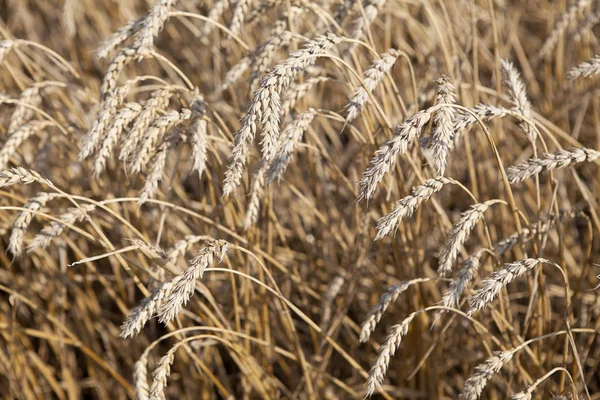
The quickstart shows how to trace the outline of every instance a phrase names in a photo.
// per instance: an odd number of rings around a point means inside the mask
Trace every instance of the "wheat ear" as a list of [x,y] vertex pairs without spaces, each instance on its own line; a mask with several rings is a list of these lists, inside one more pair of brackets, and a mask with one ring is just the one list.
[[[221,17],[226,10],[229,6],[231,2],[228,0],[217,0],[213,3],[212,7],[207,15],[208,20],[218,22]],[[206,22],[201,31],[201,37],[207,37],[211,33],[214,28],[214,24]]]
[[146,50],[151,50],[154,45],[154,38],[160,33],[169,17],[169,11],[171,7],[177,4],[178,0],[159,0],[153,7],[147,17],[142,21],[142,26],[137,34],[136,40],[134,45],[137,49],[139,54]]
[[219,256],[218,263],[222,262],[223,258],[228,247],[229,243],[223,240],[217,240],[207,243],[206,247],[200,250],[198,256],[189,261],[189,267],[171,281],[172,289],[170,293],[159,308],[157,313],[160,322],[166,324],[173,320],[180,311],[183,306],[187,303],[193,294],[197,279],[201,278],[205,270],[213,261],[215,256]]
[[[512,63],[505,60],[501,60],[501,64],[504,84],[508,90],[510,98],[515,106],[515,109],[527,120],[532,121],[531,104],[527,96],[525,85],[523,83],[518,72]],[[536,133],[529,124],[523,121],[519,121],[519,125],[521,129],[526,135],[532,143],[535,143],[536,137]]]
[[600,73],[600,56],[595,56],[595,57],[577,66],[570,70],[567,74],[568,79],[572,80],[581,77],[589,77]]
[[250,192],[245,218],[243,224],[243,229],[248,230],[251,226],[255,224],[259,216],[261,198],[264,192],[264,188],[266,183],[266,176],[269,165],[265,160],[262,159],[254,175],[250,188]]
[[301,141],[305,132],[317,114],[317,109],[311,108],[297,116],[295,120],[286,127],[281,134],[277,151],[269,167],[267,174],[267,182],[269,183],[276,179],[280,179],[285,172],[292,158],[296,148]]
[[0,188],[3,188],[17,184],[30,184],[34,182],[37,182],[45,184],[51,187],[54,187],[54,184],[48,179],[43,177],[37,172],[32,170],[28,170],[22,167],[15,167],[0,172]]
[[399,324],[392,327],[391,331],[385,342],[380,349],[376,360],[369,372],[369,374],[366,385],[367,385],[367,397],[371,396],[382,384],[391,359],[400,345],[403,337],[407,335],[409,325],[413,320],[421,311],[416,311],[411,314]]
[[454,225],[450,234],[443,247],[440,257],[438,271],[439,274],[443,275],[451,271],[452,267],[458,256],[459,251],[468,238],[472,230],[488,208],[493,205],[500,202],[500,200],[493,200],[472,205],[469,210],[461,214],[461,219]]
[[133,378],[133,382],[137,400],[149,400],[149,393],[150,387],[147,378],[147,373],[148,355],[145,351],[138,361],[134,364]]
[[[23,244],[25,233],[34,216],[34,213],[24,210],[18,214],[18,215],[13,224],[9,243],[7,250],[12,254],[15,259],[21,256],[23,249]],[[53,194],[42,192],[38,192],[36,196],[29,199],[24,207],[28,210],[37,211],[41,209],[50,200],[58,196],[58,194]]]
[[55,238],[61,235],[66,225],[70,225],[85,218],[85,214],[95,210],[96,206],[92,204],[85,204],[77,208],[73,207],[69,209],[59,217],[60,222],[56,221],[51,222],[49,225],[45,226],[42,230],[32,241],[28,246],[28,251],[33,251],[39,248],[46,248],[51,242]]
[[538,265],[542,263],[552,263],[544,258],[532,259],[531,258],[511,263],[505,264],[502,269],[496,271],[487,279],[482,282],[482,286],[474,295],[471,300],[470,307],[467,313],[471,315],[478,311],[485,309],[497,296],[503,287],[507,286],[510,283]]
[[346,122],[349,123],[356,119],[362,111],[369,99],[368,93],[372,93],[383,79],[386,73],[388,73],[392,68],[400,55],[400,51],[393,49],[389,49],[387,52],[380,55],[381,58],[377,60],[364,72],[363,76],[364,88],[361,84],[355,89],[348,103],[345,108],[346,114]]
[[372,307],[361,326],[361,330],[359,340],[362,343],[366,342],[374,331],[381,318],[391,303],[395,302],[399,295],[406,291],[411,286],[415,284],[435,280],[434,278],[418,278],[411,280],[405,281],[389,287],[380,297],[376,305]]
[[508,180],[512,184],[520,182],[532,176],[538,175],[543,171],[564,168],[576,163],[592,162],[600,157],[600,152],[592,149],[584,148],[573,148],[568,150],[563,149],[553,153],[545,153],[539,158],[531,158],[511,167],[507,169]]
[[[431,138],[425,150],[425,154],[433,165],[438,175],[443,175],[446,169],[448,156],[454,136],[454,116],[455,112],[454,108],[446,106],[440,109],[434,117],[434,127],[431,134]],[[444,76],[436,81],[437,85],[436,96],[436,104],[455,104],[456,100],[455,88],[448,77]]]
[[416,139],[424,126],[431,119],[431,109],[420,111],[395,128],[393,137],[386,141],[376,152],[359,183],[359,188],[358,201],[365,199],[368,201],[376,189],[376,186],[393,167],[397,156],[406,152],[408,145]]
[[423,202],[431,198],[434,194],[438,192],[447,184],[457,183],[452,179],[439,176],[425,181],[424,184],[413,188],[411,195],[405,197],[397,202],[390,213],[379,219],[376,229],[377,233],[374,240],[378,240],[395,231],[403,218],[408,218],[414,213]]
[[459,400],[478,400],[488,381],[501,370],[504,365],[512,359],[514,352],[515,351],[511,350],[510,351],[498,352],[481,364],[476,367],[472,376],[466,381],[463,389],[459,396]]
[[192,147],[192,155],[193,163],[191,171],[196,171],[200,179],[203,173],[206,168],[207,160],[208,132],[208,123],[206,117],[206,106],[202,98],[199,96],[193,100],[190,106],[192,113],[193,123],[190,134],[190,140]]
[[20,127],[10,135],[0,150],[0,170],[5,169],[11,156],[14,155],[18,147],[33,135],[52,125],[52,123],[48,121],[32,121]]
[[148,16],[144,16],[136,20],[131,21],[121,28],[107,39],[101,43],[96,52],[96,56],[98,59],[102,59],[106,58],[119,46],[139,31],[143,24],[143,23]]

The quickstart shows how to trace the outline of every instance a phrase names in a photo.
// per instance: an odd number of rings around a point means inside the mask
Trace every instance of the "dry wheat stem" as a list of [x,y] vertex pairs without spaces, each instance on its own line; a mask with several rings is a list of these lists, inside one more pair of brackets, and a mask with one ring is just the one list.
[[508,180],[512,184],[520,182],[532,176],[538,175],[543,171],[564,168],[576,163],[592,162],[600,157],[600,152],[592,149],[584,148],[573,148],[568,150],[562,149],[553,153],[545,153],[539,158],[535,157],[524,161],[507,169]]
[[394,166],[397,156],[406,152],[408,145],[417,139],[423,127],[431,118],[432,109],[420,111],[395,128],[393,136],[382,145],[376,152],[359,183],[359,192],[357,201],[364,199],[368,201],[374,192],[377,185],[383,178]]
[[466,314],[471,315],[478,311],[485,309],[497,296],[502,289],[510,283],[538,265],[542,263],[546,263],[551,264],[551,262],[542,258],[536,259],[526,259],[511,263],[505,264],[502,269],[496,271],[487,279],[482,282],[482,286],[474,295],[471,300],[470,307]]
[[362,343],[366,342],[374,331],[381,318],[391,303],[395,302],[399,295],[407,290],[411,286],[418,283],[433,281],[436,278],[417,278],[411,280],[405,281],[389,287],[381,296],[376,305],[372,307],[361,326],[361,331],[359,341]]
[[411,195],[405,197],[397,202],[394,206],[391,212],[379,219],[376,229],[377,233],[374,240],[378,240],[396,231],[403,218],[407,218],[411,216],[423,202],[431,198],[434,194],[438,192],[447,184],[457,183],[452,179],[439,176],[425,181],[424,184],[413,188]]

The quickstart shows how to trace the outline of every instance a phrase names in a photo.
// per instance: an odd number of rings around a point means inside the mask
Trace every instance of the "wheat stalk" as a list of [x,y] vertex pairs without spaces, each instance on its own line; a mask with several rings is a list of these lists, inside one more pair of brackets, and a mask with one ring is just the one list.
[[545,153],[539,158],[535,157],[524,161],[507,169],[508,180],[512,184],[520,182],[532,176],[538,175],[543,171],[547,171],[555,169],[565,168],[575,163],[592,162],[600,157],[600,152],[592,149],[584,148],[573,148],[568,150],[563,149],[553,153]]
[[474,295],[471,300],[470,307],[467,313],[471,315],[478,311],[486,308],[486,306],[494,300],[501,290],[504,287],[533,268],[541,263],[552,263],[544,258],[532,259],[531,258],[511,263],[505,264],[502,269],[496,271],[487,279],[482,282],[482,286]]
[[376,305],[371,308],[361,326],[361,331],[359,341],[362,343],[366,342],[374,331],[381,318],[391,303],[395,302],[399,295],[406,291],[411,286],[418,283],[436,280],[433,278],[418,278],[405,281],[395,285],[390,286],[380,297]]
[[434,194],[438,192],[447,184],[456,183],[453,179],[446,178],[441,176],[425,181],[423,185],[418,186],[412,189],[412,194],[398,201],[394,206],[391,212],[379,219],[376,229],[377,233],[374,240],[378,240],[395,231],[403,218],[407,218],[411,216],[423,202],[431,198]]
[[359,183],[359,192],[357,201],[364,199],[369,200],[376,188],[376,186],[393,167],[397,156],[406,152],[408,145],[416,139],[424,126],[431,119],[431,109],[420,111],[395,128],[393,136],[382,145],[376,152],[371,160],[370,164]]

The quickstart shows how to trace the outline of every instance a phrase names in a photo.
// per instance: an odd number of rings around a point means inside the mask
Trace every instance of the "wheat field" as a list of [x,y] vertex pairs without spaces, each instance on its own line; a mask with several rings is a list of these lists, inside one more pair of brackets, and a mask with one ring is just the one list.
[[600,2],[587,0],[0,0],[0,397],[8,399],[540,399],[600,399],[600,94],[595,83],[600,70]]

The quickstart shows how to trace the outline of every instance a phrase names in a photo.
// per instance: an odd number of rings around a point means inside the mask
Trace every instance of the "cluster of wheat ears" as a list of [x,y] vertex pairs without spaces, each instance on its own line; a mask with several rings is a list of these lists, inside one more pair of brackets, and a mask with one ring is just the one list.
[[600,71],[596,25],[600,24],[600,2],[589,0],[234,0],[0,0],[0,393],[7,398],[272,399],[422,398],[427,399],[600,399],[600,300],[597,277],[600,272],[600,94],[594,82]]

